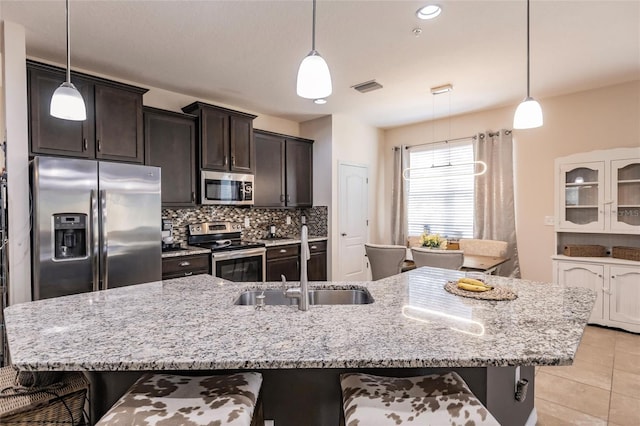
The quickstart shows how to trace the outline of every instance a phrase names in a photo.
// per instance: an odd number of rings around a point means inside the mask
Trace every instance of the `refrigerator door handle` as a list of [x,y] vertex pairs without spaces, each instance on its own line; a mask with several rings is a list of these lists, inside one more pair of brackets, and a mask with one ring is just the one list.
[[108,283],[108,245],[107,218],[106,199],[107,195],[106,190],[100,190],[100,204],[102,223],[102,244],[101,253],[102,279],[103,283],[102,285],[102,289],[105,290],[109,288]]
[[93,286],[93,290],[95,291],[99,290],[99,272],[98,263],[99,241],[98,234],[99,230],[98,211],[96,190],[90,190],[90,204],[91,220],[90,225],[91,233],[90,231],[91,257],[91,262]]

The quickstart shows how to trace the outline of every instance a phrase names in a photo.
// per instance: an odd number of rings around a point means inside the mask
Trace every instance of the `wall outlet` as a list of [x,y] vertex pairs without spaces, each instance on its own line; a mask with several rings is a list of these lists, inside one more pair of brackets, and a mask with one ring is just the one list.
[[290,216],[286,216],[286,223],[287,225],[291,225],[291,218]]
[[245,228],[250,228],[250,219],[249,217],[245,217],[244,220],[244,224]]
[[302,215],[301,218],[301,222],[302,224],[306,224],[306,216]]
[[555,224],[555,217],[553,216],[545,216],[544,219],[544,225],[549,226],[554,226]]

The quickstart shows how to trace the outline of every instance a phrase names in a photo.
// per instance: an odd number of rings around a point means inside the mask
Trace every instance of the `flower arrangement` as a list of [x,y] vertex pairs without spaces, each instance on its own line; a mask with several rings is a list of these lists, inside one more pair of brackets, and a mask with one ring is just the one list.
[[423,233],[420,237],[420,242],[422,247],[436,248],[446,249],[447,239],[443,238],[438,234],[431,234]]

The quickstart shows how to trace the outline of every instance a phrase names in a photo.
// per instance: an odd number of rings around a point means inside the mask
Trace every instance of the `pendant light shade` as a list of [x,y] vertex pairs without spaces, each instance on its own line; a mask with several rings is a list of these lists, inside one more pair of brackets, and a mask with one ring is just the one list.
[[527,0],[527,97],[520,103],[515,112],[513,125],[514,129],[527,129],[539,127],[543,126],[543,116],[540,104],[530,96],[530,23],[529,0]]
[[86,108],[82,96],[73,84],[69,82],[64,82],[57,88],[52,97],[50,107],[50,114],[55,117],[68,120],[81,121],[86,120]]
[[519,104],[515,112],[513,128],[518,129],[527,129],[541,127],[543,124],[543,118],[541,106],[537,101],[530,97],[527,97],[524,101]]
[[86,120],[86,109],[84,101],[80,93],[70,81],[70,39],[69,16],[69,0],[66,0],[66,29],[67,51],[67,60],[66,81],[61,84],[55,91],[52,97],[50,107],[50,115],[59,118],[67,120],[80,121]]
[[299,68],[297,76],[297,92],[298,96],[309,99],[327,98],[332,92],[332,85],[330,72],[326,62],[315,49],[315,30],[316,8],[316,0],[313,0],[312,44],[312,50],[302,61]]
[[297,78],[297,92],[298,96],[309,99],[318,99],[328,97],[332,92],[332,85],[330,73],[328,66],[325,60],[319,55],[317,51],[313,50],[302,61],[299,68]]

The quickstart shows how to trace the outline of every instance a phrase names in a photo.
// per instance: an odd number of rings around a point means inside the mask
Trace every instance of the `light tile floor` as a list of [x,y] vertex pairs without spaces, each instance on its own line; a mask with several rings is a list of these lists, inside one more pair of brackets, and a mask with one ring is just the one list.
[[537,426],[592,425],[615,426],[640,426],[640,335],[596,326],[587,326],[572,366],[536,368],[535,402],[538,418]]

